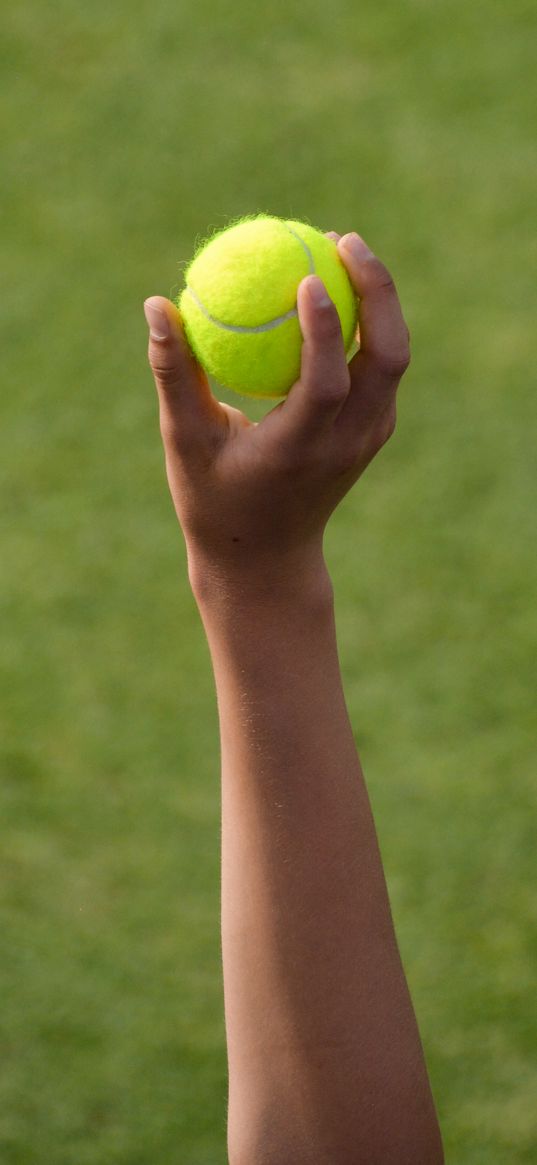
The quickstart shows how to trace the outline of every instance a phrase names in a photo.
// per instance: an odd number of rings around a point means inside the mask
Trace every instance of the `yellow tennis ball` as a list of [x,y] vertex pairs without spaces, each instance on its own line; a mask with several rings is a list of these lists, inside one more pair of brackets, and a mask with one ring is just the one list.
[[284,397],[300,374],[302,337],[297,310],[297,287],[305,275],[316,274],[322,279],[339,315],[347,358],[353,345],[357,326],[357,299],[335,242],[317,229],[305,223],[262,214],[244,218],[223,229],[201,244],[185,273],[186,286],[177,300],[189,344],[201,366],[223,386],[245,395],[268,398]]

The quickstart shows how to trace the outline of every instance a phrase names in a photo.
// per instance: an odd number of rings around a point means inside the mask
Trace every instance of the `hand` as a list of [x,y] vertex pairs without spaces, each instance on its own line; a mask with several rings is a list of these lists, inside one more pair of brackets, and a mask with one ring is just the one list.
[[207,377],[192,354],[184,336],[179,311],[170,300],[152,296],[144,305],[150,327],[149,358],[157,389],[168,482],[187,548],[192,587],[202,586],[204,577],[251,576],[280,578],[282,571],[292,573],[322,554],[322,541],[327,519],[395,429],[397,386],[409,363],[409,335],[390,273],[355,233],[340,236],[330,231],[359,299],[359,349],[348,365],[339,320],[334,304],[317,306],[311,293],[324,286],[314,274],[302,279],[298,289],[298,311],[303,340],[300,376],[285,399],[255,424],[238,409],[214,399]]

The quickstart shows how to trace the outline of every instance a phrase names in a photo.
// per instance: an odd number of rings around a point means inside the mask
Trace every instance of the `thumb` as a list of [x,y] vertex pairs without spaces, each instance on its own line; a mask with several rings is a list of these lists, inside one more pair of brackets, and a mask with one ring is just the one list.
[[206,433],[208,420],[215,417],[219,410],[219,406],[212,394],[207,377],[191,351],[185,336],[179,311],[171,301],[161,296],[152,296],[144,302],[144,311],[149,328],[148,358],[153,373],[159,401],[162,436],[165,446],[172,445],[175,450],[183,451],[199,443]]

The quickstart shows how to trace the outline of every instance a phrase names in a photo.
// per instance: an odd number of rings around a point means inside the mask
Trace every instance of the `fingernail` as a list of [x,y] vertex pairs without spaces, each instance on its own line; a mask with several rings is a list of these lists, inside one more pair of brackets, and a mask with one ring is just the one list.
[[150,329],[150,334],[152,338],[159,340],[163,340],[168,338],[170,334],[170,328],[167,315],[160,309],[151,304],[147,300],[144,303],[144,311],[146,319]]
[[355,258],[362,261],[372,256],[373,253],[361,238],[356,232],[352,232],[343,236],[339,243]]
[[327,293],[323,283],[319,277],[313,276],[308,283],[308,293],[312,302],[316,308],[323,308],[331,305],[331,301]]

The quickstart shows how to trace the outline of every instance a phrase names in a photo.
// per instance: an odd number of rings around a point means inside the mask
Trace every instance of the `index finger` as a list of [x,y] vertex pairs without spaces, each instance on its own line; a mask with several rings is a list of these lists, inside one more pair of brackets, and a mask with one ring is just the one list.
[[409,335],[393,279],[385,266],[373,253],[358,234],[353,232],[342,236],[337,245],[359,299],[358,318],[359,322],[360,349],[350,364],[351,376],[355,362],[357,370],[367,364],[369,371],[374,373],[388,385],[399,381],[410,362]]

